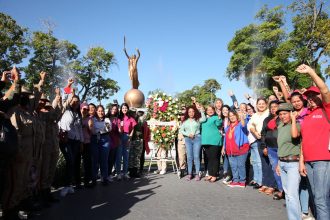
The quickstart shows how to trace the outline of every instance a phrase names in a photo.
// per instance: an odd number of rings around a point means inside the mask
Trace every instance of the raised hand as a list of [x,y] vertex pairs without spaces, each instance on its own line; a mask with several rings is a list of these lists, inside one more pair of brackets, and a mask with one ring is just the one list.
[[71,86],[74,82],[73,78],[69,78],[68,81],[68,85],[70,85]]
[[20,76],[19,70],[14,66],[12,70],[11,71],[11,76],[13,81],[16,82],[19,80]]
[[281,79],[280,80],[280,76],[274,76],[272,77],[275,82],[280,83]]
[[310,66],[303,64],[299,66],[298,66],[296,70],[298,73],[302,73],[306,74],[306,73],[308,74],[314,71]]
[[277,86],[273,86],[273,90],[276,95],[279,91],[278,87]]
[[232,90],[230,90],[229,89],[228,94],[230,97],[233,96],[234,96],[234,94]]
[[45,80],[46,74],[47,73],[43,71],[41,72],[40,72],[39,76],[40,74],[40,79],[43,80]]
[[280,81],[285,82],[286,82],[286,77],[283,75],[280,76]]
[[291,119],[296,119],[298,115],[298,112],[296,111],[291,111],[290,113]]
[[245,93],[244,96],[247,100],[251,97],[249,94]]
[[300,89],[299,93],[300,91],[300,94],[302,94],[308,90],[305,88],[301,88],[303,89]]

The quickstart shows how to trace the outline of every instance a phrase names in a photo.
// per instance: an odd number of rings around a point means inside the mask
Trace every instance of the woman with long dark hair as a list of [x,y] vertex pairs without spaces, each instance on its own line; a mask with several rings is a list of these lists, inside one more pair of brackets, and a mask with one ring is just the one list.
[[187,151],[188,173],[187,180],[192,180],[192,171],[193,163],[194,161],[196,171],[196,175],[195,180],[200,182],[200,151],[201,147],[200,124],[206,120],[203,107],[198,105],[198,109],[194,106],[188,107],[185,116],[185,120],[181,126],[179,131],[185,138],[185,142]]
[[[133,135],[134,129],[134,128],[137,123],[134,118],[130,116],[129,112],[129,108],[128,104],[124,103],[120,106],[119,119],[121,120],[120,125],[120,129],[121,133],[120,137],[121,139],[121,143],[117,150],[116,159],[116,168],[117,180],[121,180],[123,175],[124,179],[129,179],[128,170],[128,164],[129,150],[128,146],[131,139]],[[123,172],[121,175],[121,161],[123,158]]]
[[99,168],[100,168],[103,186],[108,184],[108,159],[110,147],[110,139],[111,123],[109,119],[105,117],[104,107],[100,104],[96,109],[96,113],[93,119],[93,123],[91,124],[92,136],[91,140],[92,146],[92,177],[93,185],[95,185],[98,172]]
[[110,135],[111,144],[110,148],[108,162],[108,179],[111,183],[113,181],[112,172],[114,165],[115,165],[116,157],[117,150],[121,143],[120,136],[121,129],[119,115],[119,109],[117,104],[112,104],[109,108],[105,117],[110,119],[112,130],[111,128]]
[[244,114],[241,112],[239,116],[236,111],[230,109],[229,114],[229,118],[230,124],[225,130],[224,149],[223,147],[222,154],[228,155],[229,162],[231,167],[233,177],[232,182],[227,186],[232,187],[246,187],[246,170],[245,165],[249,149],[249,145],[247,136],[248,134],[246,119]]

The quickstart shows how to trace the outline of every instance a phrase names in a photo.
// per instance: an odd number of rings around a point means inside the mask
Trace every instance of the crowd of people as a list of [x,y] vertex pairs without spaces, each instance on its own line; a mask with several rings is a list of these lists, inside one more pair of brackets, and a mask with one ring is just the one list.
[[[190,106],[182,105],[176,141],[177,159],[180,177],[190,181],[199,181],[203,179],[208,182],[213,183],[220,180],[230,188],[245,188],[249,186],[264,194],[273,196],[274,200],[285,199],[288,220],[311,219],[312,214],[317,220],[330,220],[330,95],[328,87],[312,68],[306,65],[301,65],[295,70],[301,74],[308,74],[315,84],[308,89],[291,91],[284,76],[272,77],[279,85],[281,92],[275,86],[274,94],[266,98],[260,97],[255,100],[246,94],[247,103],[238,103],[233,92],[229,94],[233,102],[232,106],[224,104],[220,98],[210,105],[202,106],[194,97]],[[19,210],[30,214],[59,200],[50,193],[60,152],[65,159],[65,178],[60,193],[62,197],[73,193],[79,188],[94,188],[99,182],[105,186],[114,181],[121,181],[143,176],[145,154],[149,152],[149,145],[153,138],[147,123],[148,116],[144,110],[130,108],[126,103],[120,104],[114,103],[106,110],[104,106],[80,101],[73,87],[74,79],[69,79],[63,95],[60,88],[55,89],[52,102],[42,91],[47,74],[41,71],[39,83],[30,92],[24,85],[20,85],[20,71],[16,67],[3,73],[0,83],[1,90],[7,88],[5,93],[1,94],[0,111],[0,143],[1,207],[4,219],[18,219]],[[166,174],[166,163],[159,161],[156,174]],[[165,158],[168,153],[166,149],[159,149],[156,154],[160,158]]]

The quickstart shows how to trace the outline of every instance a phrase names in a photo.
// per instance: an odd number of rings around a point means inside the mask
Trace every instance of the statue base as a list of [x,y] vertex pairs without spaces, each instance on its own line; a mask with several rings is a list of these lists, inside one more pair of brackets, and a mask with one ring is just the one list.
[[127,91],[124,97],[125,104],[126,102],[130,108],[132,107],[137,108],[141,108],[143,105],[145,101],[145,99],[144,95],[140,90],[136,89],[131,89]]

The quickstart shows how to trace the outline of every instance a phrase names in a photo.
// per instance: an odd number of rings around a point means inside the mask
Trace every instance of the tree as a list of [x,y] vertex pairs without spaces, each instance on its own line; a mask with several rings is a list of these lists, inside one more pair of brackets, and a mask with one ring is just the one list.
[[[295,73],[296,67],[302,63],[307,63],[311,65],[320,73],[320,59],[329,56],[330,36],[330,21],[327,14],[323,11],[324,2],[315,0],[295,0],[286,10],[279,6],[269,10],[266,5],[256,14],[257,23],[246,26],[236,32],[234,38],[228,43],[228,51],[233,52],[227,70],[227,76],[230,80],[243,78],[248,86],[253,89],[259,95],[269,94],[275,82],[269,78],[276,75],[283,75],[287,77],[292,87],[298,88],[310,86],[311,80],[304,76]],[[295,12],[292,18],[293,29],[290,33],[285,33],[284,12]],[[329,75],[330,69],[330,65],[327,69]]]
[[9,16],[2,13],[0,13],[0,72],[11,69],[14,64],[19,64],[29,53],[27,35],[27,29],[22,27],[16,23],[16,21]]
[[39,72],[44,71],[48,74],[46,78],[45,89],[45,93],[49,95],[53,94],[52,90],[56,87],[63,87],[66,83],[71,74],[69,68],[71,64],[78,56],[80,52],[75,44],[69,42],[65,40],[60,40],[53,36],[52,30],[47,33],[39,32],[33,32],[33,37],[31,43],[33,50],[33,56],[30,60],[29,65],[25,69],[26,77],[29,87],[38,82],[39,78]]
[[82,100],[89,100],[95,96],[100,103],[102,99],[107,99],[119,90],[120,88],[117,83],[117,82],[109,78],[102,76],[109,72],[110,67],[115,63],[114,56],[112,52],[107,52],[104,48],[100,47],[96,47],[89,49],[86,55],[72,63],[71,68],[77,77],[78,83],[80,86],[78,93]]
[[204,105],[206,105],[212,103],[212,105],[216,96],[215,93],[219,90],[221,89],[221,85],[214,79],[207,79],[209,80],[205,80],[203,85],[202,86],[196,85],[191,89],[190,90],[186,90],[181,93],[177,93],[176,96],[179,100],[179,102],[184,104],[187,105],[191,105],[192,102],[191,97],[195,97],[198,102]]
[[[274,73],[282,72],[285,67],[284,63],[275,56],[274,55],[281,42],[284,37],[284,31],[282,30],[284,13],[281,7],[276,7],[270,10],[265,6],[257,13],[256,18],[262,23],[258,24],[251,24],[237,31],[233,39],[228,43],[228,51],[234,53],[231,57],[230,62],[227,68],[227,76],[230,80],[234,79],[239,80],[242,76],[248,86],[254,89],[268,86],[268,78]],[[254,84],[258,81],[258,85]]]

